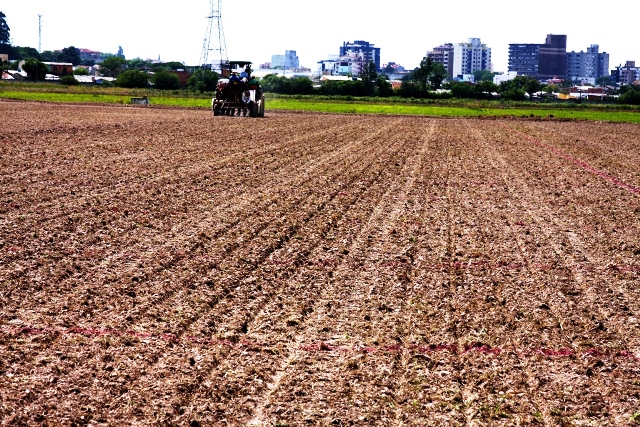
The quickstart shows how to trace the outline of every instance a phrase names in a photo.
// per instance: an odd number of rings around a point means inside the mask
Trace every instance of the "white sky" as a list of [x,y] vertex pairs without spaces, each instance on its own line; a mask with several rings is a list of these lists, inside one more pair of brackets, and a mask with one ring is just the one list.
[[[317,62],[337,53],[344,41],[365,40],[381,48],[381,63],[392,61],[411,69],[417,66],[428,50],[444,43],[466,42],[470,37],[478,37],[492,49],[494,71],[508,71],[508,44],[513,43],[544,43],[547,34],[567,34],[567,51],[584,51],[592,44],[598,44],[601,52],[610,53],[610,69],[631,59],[640,62],[640,41],[637,36],[639,4],[636,0],[620,0],[612,4],[600,2],[602,10],[594,9],[591,2],[573,0],[524,2],[510,0],[433,2],[423,1],[378,3],[360,0],[343,1],[247,0],[222,0],[220,11],[229,59],[253,61],[254,67],[270,60],[273,54],[283,55],[286,50],[295,50],[302,66],[316,70]],[[188,65],[199,65],[211,5],[209,0],[185,0],[178,2],[163,2],[144,0],[112,0],[108,2],[81,2],[62,3],[49,0],[5,0],[0,3],[0,11],[5,14],[13,45],[38,48],[38,14],[42,15],[42,50],[57,50],[70,46],[115,54],[121,45],[127,59],[137,58],[184,62]],[[213,29],[212,40],[217,41],[217,29]]]

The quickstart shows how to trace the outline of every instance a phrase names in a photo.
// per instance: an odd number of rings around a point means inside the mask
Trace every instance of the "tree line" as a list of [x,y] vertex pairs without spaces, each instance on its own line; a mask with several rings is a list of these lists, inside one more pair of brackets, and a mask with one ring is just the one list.
[[[418,66],[403,77],[399,87],[393,88],[386,73],[377,73],[374,62],[366,62],[358,75],[345,80],[327,80],[316,84],[308,77],[288,78],[274,74],[268,75],[260,80],[264,91],[279,94],[372,97],[437,98],[457,98],[490,99],[498,95],[501,99],[514,100],[524,100],[541,91],[551,92],[562,89],[552,85],[543,85],[536,79],[526,76],[520,76],[497,85],[493,83],[494,72],[478,71],[474,73],[476,83],[447,81],[447,72],[442,64],[434,62],[432,58],[424,57]],[[184,63],[174,62],[158,63],[138,58],[127,60],[120,45],[117,54],[106,56],[100,64],[100,75],[114,78],[116,87],[143,88],[151,84],[158,89],[180,90],[179,77],[171,71],[185,68]],[[46,51],[39,53],[35,48],[14,46],[10,45],[10,29],[6,22],[4,13],[0,12],[0,52],[16,60],[12,63],[0,60],[0,71],[18,68],[19,61],[25,60],[23,68],[29,79],[44,80],[48,70],[44,62],[61,62],[70,63],[74,66],[96,66],[95,59],[82,59],[80,50],[71,45],[59,51]],[[188,80],[186,89],[197,92],[214,92],[220,76],[211,69],[194,69]],[[640,105],[640,89],[631,85],[621,87],[619,103]],[[60,80],[65,84],[80,84],[73,76],[63,76]],[[86,68],[75,68],[74,74],[87,74]]]

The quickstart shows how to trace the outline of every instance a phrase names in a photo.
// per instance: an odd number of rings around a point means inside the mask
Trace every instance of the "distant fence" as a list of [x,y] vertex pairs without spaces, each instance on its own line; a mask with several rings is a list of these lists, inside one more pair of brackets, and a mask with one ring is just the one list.
[[146,105],[150,105],[150,99],[147,97],[132,97],[131,100],[131,104]]

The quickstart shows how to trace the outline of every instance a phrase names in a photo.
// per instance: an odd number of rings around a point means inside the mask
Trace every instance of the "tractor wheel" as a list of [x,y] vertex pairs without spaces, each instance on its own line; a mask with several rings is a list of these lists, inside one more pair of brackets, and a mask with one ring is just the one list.
[[214,117],[215,116],[219,116],[221,112],[221,105],[216,103],[217,104],[214,104],[212,108]]
[[260,117],[264,117],[265,104],[265,100],[264,95],[261,100],[260,105],[258,116]]
[[255,102],[251,104],[249,113],[250,117],[257,117],[258,113],[258,106]]

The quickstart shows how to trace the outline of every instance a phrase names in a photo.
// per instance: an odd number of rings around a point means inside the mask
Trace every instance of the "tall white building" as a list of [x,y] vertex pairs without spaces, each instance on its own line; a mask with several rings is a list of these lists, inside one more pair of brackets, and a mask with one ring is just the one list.
[[491,71],[492,67],[491,62],[491,49],[486,44],[482,44],[479,38],[469,38],[467,43],[455,43],[453,46],[453,77],[462,76],[466,74],[471,74],[476,71],[486,70]]

